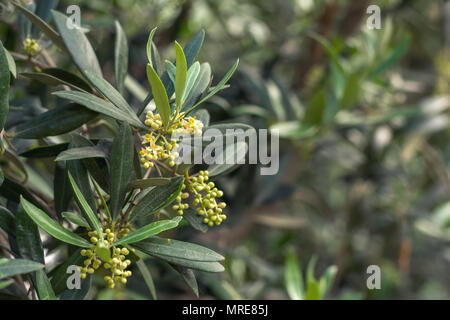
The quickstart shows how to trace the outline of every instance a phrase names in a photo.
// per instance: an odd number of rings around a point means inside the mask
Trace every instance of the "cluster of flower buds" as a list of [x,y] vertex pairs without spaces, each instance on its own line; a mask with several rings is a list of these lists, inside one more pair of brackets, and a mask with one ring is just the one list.
[[213,182],[209,182],[208,171],[199,171],[198,176],[191,176],[193,177],[186,176],[183,184],[181,193],[176,199],[177,204],[173,205],[172,209],[177,210],[178,215],[183,215],[183,210],[189,207],[188,203],[183,203],[183,200],[190,198],[192,199],[192,204],[195,208],[198,214],[199,215],[204,217],[203,222],[211,227],[214,225],[220,225],[222,221],[226,219],[226,215],[222,211],[226,206],[226,202],[218,202],[216,198],[219,198],[223,196],[223,192],[217,188]]
[[29,57],[33,57],[37,55],[39,52],[41,48],[40,47],[37,40],[29,38],[26,38],[23,43],[24,49],[27,54]]
[[171,124],[169,128],[164,128],[160,115],[149,111],[146,115],[145,124],[152,129],[142,137],[143,142],[143,146],[140,151],[140,158],[141,162],[145,168],[153,167],[156,160],[168,160],[169,166],[172,167],[175,165],[175,159],[179,157],[178,151],[176,152],[178,145],[176,140],[168,135],[195,135],[199,136],[202,134],[203,124],[202,122],[194,117],[184,117],[184,112],[178,115]]
[[195,117],[189,117],[183,118],[178,122],[178,126],[173,131],[173,133],[178,135],[178,134],[182,135],[186,134],[200,136],[202,135],[203,123],[194,116]]
[[[130,254],[130,250],[125,246],[119,247],[111,246],[112,243],[118,239],[125,237],[129,233],[130,229],[126,226],[118,230],[117,234],[109,228],[103,228],[104,240],[104,245],[112,248],[112,255],[111,259],[103,264],[103,268],[111,272],[111,276],[105,276],[104,279],[107,283],[109,288],[114,288],[116,282],[123,284],[127,284],[127,277],[131,276],[131,271],[125,269],[132,263],[126,256]],[[81,279],[85,279],[88,274],[93,274],[102,265],[102,261],[95,252],[95,248],[81,250],[81,255],[86,258],[84,261],[84,266],[80,267]],[[91,243],[95,245],[100,241],[97,231],[90,231],[88,234]]]

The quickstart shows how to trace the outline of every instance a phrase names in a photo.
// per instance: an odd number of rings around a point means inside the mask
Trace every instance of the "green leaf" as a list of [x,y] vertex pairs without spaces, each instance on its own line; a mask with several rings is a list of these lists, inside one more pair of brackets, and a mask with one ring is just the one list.
[[187,268],[177,265],[173,265],[171,264],[175,271],[180,274],[185,282],[191,289],[197,297],[198,299],[199,295],[198,286],[194,272],[191,269]]
[[176,66],[170,61],[166,60],[165,63],[166,67],[166,71],[169,77],[173,84],[174,85],[175,85],[176,79]]
[[116,19],[115,23],[116,35],[114,55],[115,59],[115,72],[116,86],[119,92],[123,94],[124,92],[124,87],[125,79],[127,75],[128,63],[128,45],[126,35],[119,22]]
[[170,220],[166,220],[156,221],[152,223],[138,229],[130,233],[126,236],[116,241],[113,245],[120,245],[138,242],[143,240],[149,237],[154,236],[164,231],[177,227],[179,223],[182,219],[182,217],[178,216]]
[[43,270],[39,270],[36,272],[36,276],[35,285],[38,296],[40,300],[56,300],[56,297],[52,287],[50,281],[47,276]]
[[48,215],[21,196],[20,203],[26,212],[35,223],[44,230],[55,238],[67,243],[72,244],[79,247],[88,248],[92,247],[91,243],[77,235],[62,227],[49,217]]
[[176,61],[176,72],[175,85],[176,99],[176,103],[178,110],[181,110],[182,104],[182,97],[183,97],[186,84],[187,72],[187,64],[183,49],[178,43],[179,42],[175,41]]
[[189,223],[193,228],[204,233],[208,231],[209,229],[208,225],[204,223],[203,222],[204,217],[199,215],[198,214],[195,210],[189,207],[189,208],[184,210],[183,216]]
[[189,260],[193,261],[216,262],[224,260],[224,257],[210,249],[196,244],[172,239],[168,239],[157,237],[152,237],[145,240],[138,242],[132,245],[140,248],[144,252],[151,255],[157,255]]
[[97,146],[93,146],[91,147],[85,147],[73,148],[66,150],[62,152],[56,157],[55,161],[60,161],[73,160],[91,158],[105,158],[108,156],[107,155],[103,149]]
[[358,101],[360,93],[360,84],[361,86],[359,74],[355,73],[351,73],[353,74],[348,75],[346,81],[345,88],[340,103],[341,108],[346,109],[353,107]]
[[154,284],[151,274],[143,259],[139,259],[136,263],[140,272],[141,273],[148,288],[154,300],[157,300],[156,290]]
[[1,41],[0,42],[0,132],[4,127],[9,110],[9,97],[10,77],[10,73],[8,61],[6,54],[6,48],[5,50]]
[[58,215],[61,216],[62,212],[68,208],[73,195],[68,178],[67,170],[67,166],[65,162],[55,164],[54,181],[54,203],[55,209]]
[[163,123],[166,128],[170,119],[170,109],[168,97],[166,90],[161,80],[151,65],[147,63],[147,77],[151,87],[153,96],[157,110],[161,117]]
[[[88,172],[86,168],[81,160],[71,160],[66,162],[67,171],[67,175],[70,172],[77,184],[81,190],[85,198],[94,212],[96,211],[96,203],[90,184]],[[88,222],[90,222],[88,217],[82,209],[81,211],[83,215]],[[70,181],[67,176],[67,182],[69,185],[71,190],[72,188],[70,184]],[[93,225],[90,226],[93,227]]]
[[80,104],[93,111],[100,113],[118,120],[125,121],[138,128],[144,129],[145,127],[141,122],[129,114],[117,108],[111,103],[95,96],[94,95],[81,92],[73,91],[60,91],[52,93],[61,98],[73,101]]
[[147,52],[148,63],[152,66],[153,66],[152,59],[152,40],[157,29],[157,27],[156,27],[152,29],[149,35],[147,42],[146,52]]
[[102,77],[102,73],[96,54],[85,34],[79,28],[73,28],[69,29],[67,25],[67,21],[69,18],[62,13],[52,10],[52,14],[57,28],[62,38],[65,45],[75,64],[83,75],[86,70],[88,70]]
[[82,211],[86,214],[89,219],[90,223],[98,233],[100,241],[104,240],[102,229],[99,221],[96,215],[93,211],[92,209],[87,202],[77,184],[72,176],[70,172],[68,172],[68,177],[78,204],[79,204]]
[[308,281],[308,283],[306,295],[305,299],[308,300],[320,300],[320,292],[319,283],[316,281]]
[[129,217],[129,221],[132,221],[134,218],[149,215],[158,211],[162,209],[168,205],[175,200],[179,193],[180,193],[184,178],[182,176],[178,176],[171,179],[170,183],[162,186],[158,186],[149,191],[139,202],[131,213]]
[[127,123],[122,123],[116,136],[114,139],[111,154],[111,177],[110,208],[114,219],[118,217],[121,209],[122,209],[127,191],[128,184],[132,178],[133,171],[134,145],[134,140],[130,128]]
[[16,241],[20,255],[23,258],[44,264],[45,264],[43,246],[40,237],[38,229],[35,223],[30,218],[20,204],[16,211],[16,230],[15,234],[16,236]]
[[93,91],[88,84],[84,80],[73,74],[64,70],[55,68],[49,68],[43,70],[40,72],[26,72],[20,73],[20,75],[29,79],[36,80],[50,86],[66,85],[71,87],[76,90],[82,91],[88,93]]
[[9,235],[15,235],[15,216],[6,208],[2,206],[0,206],[0,228],[4,231]]
[[368,75],[368,79],[372,79],[376,77],[396,63],[403,55],[407,50],[409,46],[410,41],[410,37],[404,37],[402,41],[393,49],[389,53],[377,66],[375,66],[374,70]]
[[320,296],[322,300],[330,290],[338,270],[336,266],[332,265],[333,266],[328,267],[324,275],[320,278],[319,282]]
[[60,135],[71,131],[92,120],[97,114],[77,104],[68,104],[68,105],[56,108],[43,113],[24,123],[16,126],[14,138],[29,139],[38,139],[47,137]]
[[9,51],[5,49],[5,53],[8,64],[8,65],[10,72],[14,78],[17,78],[17,70],[15,62],[12,56],[9,52]]
[[186,83],[185,88],[183,92],[182,98],[182,102],[183,104],[193,87],[196,81],[200,71],[200,64],[197,60],[189,69],[187,72]]
[[171,180],[170,178],[148,178],[146,179],[140,179],[132,181],[128,184],[128,190],[135,189],[144,189],[150,187],[157,186],[161,186],[169,184]]
[[39,158],[56,157],[58,154],[67,149],[69,143],[61,143],[59,144],[50,145],[46,146],[42,146],[30,149],[25,151],[21,153],[19,153],[19,156],[27,158]]
[[90,227],[86,220],[82,217],[81,218],[78,214],[71,212],[62,212],[61,216],[70,222],[75,224],[76,225],[81,226],[86,228]]
[[290,250],[286,258],[285,265],[284,275],[285,285],[286,289],[291,300],[303,300],[305,296],[304,292],[303,281],[299,265],[297,259],[293,250]]
[[211,250],[195,244],[169,239],[165,239],[156,237],[152,237],[132,245],[147,254],[165,261],[169,263],[185,267],[208,272],[220,272],[225,271],[223,267],[218,261],[223,260],[223,257]]
[[225,86],[225,85],[234,73],[239,63],[239,59],[237,59],[233,66],[231,68],[218,84],[203,98],[187,111],[187,113],[191,111],[196,107],[206,101],[213,96]]
[[15,276],[15,275],[29,273],[38,270],[43,269],[46,265],[32,261],[24,259],[11,259],[13,260],[5,259],[0,259],[0,279]]
[[61,49],[64,50],[66,49],[61,37],[54,29],[39,17],[29,10],[23,7],[17,3],[16,2],[12,2],[14,6],[18,9],[43,33],[56,45]]
[[102,239],[100,239],[97,243],[96,245],[95,252],[104,262],[109,262],[111,259],[111,253],[108,247],[104,244]]
[[89,71],[85,71],[85,75],[89,82],[104,96],[115,106],[125,113],[125,114],[129,114],[129,117],[139,124],[140,122],[134,111],[122,96],[111,84],[101,77],[96,74]]
[[187,65],[188,69],[193,63],[203,43],[205,35],[205,32],[206,31],[202,30],[194,36],[186,45],[184,48],[184,54],[186,58]]
[[[190,90],[185,90],[185,94],[188,94],[184,100],[182,112],[183,111],[187,110],[193,106],[197,101],[207,90],[211,83],[212,78],[211,75],[211,68],[209,64],[205,62],[200,65],[200,69],[198,74],[196,77],[195,82]],[[191,70],[195,64],[188,69]],[[190,75],[188,71],[188,80]]]

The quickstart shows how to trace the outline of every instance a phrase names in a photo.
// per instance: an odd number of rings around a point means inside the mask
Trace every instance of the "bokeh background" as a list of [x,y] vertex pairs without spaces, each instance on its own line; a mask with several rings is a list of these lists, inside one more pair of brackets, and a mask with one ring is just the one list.
[[[207,245],[226,256],[226,271],[222,274],[197,273],[201,299],[289,299],[293,279],[285,275],[297,265],[305,277],[308,264],[318,279],[329,270],[337,271],[326,299],[450,299],[450,143],[450,5],[449,1],[391,0],[387,1],[297,0],[262,1],[254,0],[174,0],[45,1],[64,13],[70,4],[80,5],[83,27],[90,29],[88,36],[98,55],[106,79],[114,80],[114,20],[119,20],[129,40],[130,57],[127,99],[136,107],[150,89],[145,76],[146,55],[145,48],[149,30],[158,25],[155,41],[163,58],[174,59],[173,40],[185,44],[203,28],[207,33],[198,61],[212,64],[215,84],[239,57],[240,65],[228,88],[205,104],[214,121],[233,120],[250,124],[255,128],[280,129],[280,170],[276,176],[260,176],[258,165],[245,165],[217,182],[226,194],[229,219],[221,226],[202,234],[185,227],[176,237]],[[155,261],[149,263],[160,299],[195,298],[178,275]],[[100,282],[90,293],[91,298],[141,299],[149,297],[142,279],[132,279],[125,291],[104,290]],[[20,52],[23,35],[7,23],[17,18],[7,10],[2,10],[1,36],[7,49]],[[45,106],[46,94],[35,82],[23,81],[14,94],[15,100],[30,91]],[[368,30],[366,9],[371,3],[381,7],[381,29]],[[368,290],[366,269],[370,264],[381,267],[381,290]],[[44,176],[36,179],[42,188],[52,180]],[[47,39],[39,39],[44,46]]]

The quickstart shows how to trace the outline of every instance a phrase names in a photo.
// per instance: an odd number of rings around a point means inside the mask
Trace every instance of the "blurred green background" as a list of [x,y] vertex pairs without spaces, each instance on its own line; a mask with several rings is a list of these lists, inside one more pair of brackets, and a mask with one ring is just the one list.
[[[137,107],[149,89],[145,74],[146,57],[145,48],[149,30],[158,25],[155,41],[163,58],[173,59],[173,40],[184,44],[203,28],[207,37],[197,60],[211,64],[217,82],[239,56],[241,63],[228,88],[205,104],[214,121],[233,120],[280,132],[280,172],[274,176],[260,176],[258,165],[246,165],[217,182],[226,194],[229,218],[226,223],[203,234],[187,229],[176,237],[202,243],[226,255],[226,272],[218,275],[198,274],[201,299],[283,299],[298,298],[298,268],[304,276],[304,291],[313,290],[316,283],[310,276],[334,275],[324,299],[450,299],[450,145],[448,141],[450,134],[450,3],[446,1],[375,1],[381,7],[381,29],[367,29],[369,1],[295,0],[271,1],[162,0],[70,1],[48,1],[64,13],[70,4],[80,5],[82,25],[90,30],[88,36],[97,52],[106,79],[113,80],[114,20],[120,20],[129,40],[130,58],[127,98]],[[182,299],[195,297],[177,275],[155,262],[150,265],[160,299]],[[20,33],[12,26],[16,18],[6,0],[2,2],[2,21],[10,24],[0,24],[0,34],[7,49],[23,53]],[[141,279],[132,279],[124,292],[104,290],[101,283],[89,294],[93,298],[147,298],[148,294]],[[368,265],[378,265],[381,269],[381,290],[368,290],[366,284]],[[21,89],[15,89],[13,98],[20,98],[25,91],[32,92],[45,105],[45,94],[26,80]]]

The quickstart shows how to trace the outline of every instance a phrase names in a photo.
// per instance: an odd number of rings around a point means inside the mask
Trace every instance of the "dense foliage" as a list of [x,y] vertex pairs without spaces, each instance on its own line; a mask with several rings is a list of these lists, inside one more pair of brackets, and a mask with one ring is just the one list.
[[[450,81],[449,4],[444,1],[376,1],[381,9],[381,29],[366,28],[368,1],[321,0],[317,1],[185,1],[163,0],[80,1],[82,28],[67,29],[65,13],[71,1],[1,1],[0,37],[0,118],[2,155],[0,159],[0,294],[1,298],[121,299],[207,297],[223,299],[283,299],[448,298],[450,221],[449,134]],[[280,171],[274,176],[260,176],[260,165],[214,167],[178,165],[169,134],[179,130],[196,136],[209,127],[266,129],[280,133]],[[82,291],[66,289],[67,266],[81,265]],[[380,290],[367,289],[367,266],[378,265],[382,274]]]

